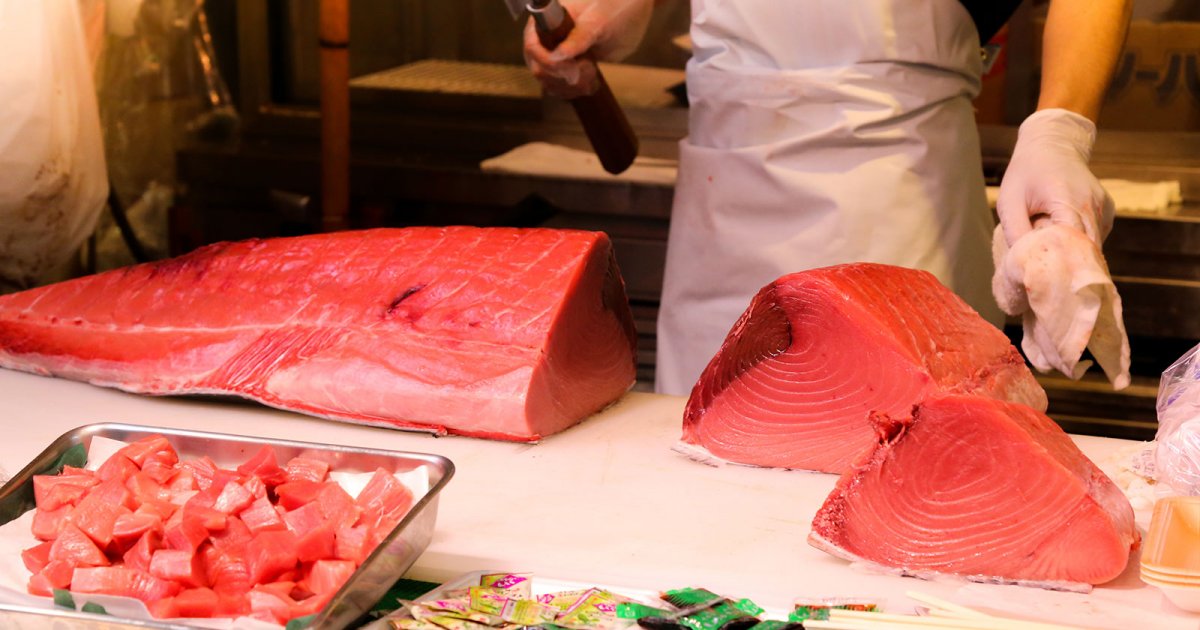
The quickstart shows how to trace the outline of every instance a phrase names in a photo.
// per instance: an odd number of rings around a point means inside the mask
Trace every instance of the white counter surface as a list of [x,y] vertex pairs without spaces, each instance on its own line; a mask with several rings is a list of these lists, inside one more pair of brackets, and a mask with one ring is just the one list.
[[[1139,580],[1135,555],[1123,577],[1088,594],[1054,592],[1024,587],[975,584],[954,580],[932,582],[866,572],[810,547],[806,542],[812,517],[836,481],[837,476],[737,466],[712,467],[692,461],[670,450],[679,437],[684,398],[631,392],[610,409],[561,434],[532,445],[411,433],[325,421],[246,403],[189,399],[143,397],[73,382],[0,370],[0,466],[13,475],[59,435],[80,425],[109,421],[441,454],[454,462],[457,472],[441,495],[434,541],[407,574],[408,578],[441,582],[467,572],[486,569],[533,572],[537,576],[650,591],[698,585],[728,596],[747,597],[768,608],[787,609],[796,597],[849,596],[882,598],[888,610],[911,613],[915,603],[903,594],[916,590],[967,605],[984,606],[1043,619],[1101,628],[1200,628],[1200,615],[1180,611]],[[1102,467],[1135,443],[1076,435],[1076,443]],[[1141,511],[1138,524],[1145,528],[1147,513]]]

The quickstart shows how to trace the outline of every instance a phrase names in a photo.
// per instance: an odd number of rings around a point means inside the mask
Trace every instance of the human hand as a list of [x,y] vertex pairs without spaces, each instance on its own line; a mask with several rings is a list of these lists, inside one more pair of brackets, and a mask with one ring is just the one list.
[[593,93],[598,86],[595,61],[618,61],[632,53],[644,36],[653,9],[653,0],[560,0],[563,7],[573,18],[575,26],[568,36],[551,52],[540,44],[534,21],[530,20],[525,29],[524,54],[526,63],[549,94],[563,98],[572,98]]
[[1085,347],[1100,365],[1115,389],[1122,389],[1129,384],[1130,347],[1123,322],[1121,302],[1099,246],[1081,231],[1070,226],[1047,223],[1027,233],[1010,249],[1000,226],[996,228],[993,241],[993,255],[996,267],[993,283],[993,295],[1008,315],[1021,316],[1023,328],[1022,350],[1035,368],[1044,372],[1054,369],[1073,379],[1079,379],[1092,363],[1081,359]]
[[1096,135],[1095,125],[1085,117],[1064,109],[1045,109],[1030,115],[1020,126],[1017,142],[1000,187],[996,210],[1009,248],[1023,236],[1042,223],[1065,225],[1081,231],[1100,246],[1112,228],[1114,211],[1113,201],[1087,166]]

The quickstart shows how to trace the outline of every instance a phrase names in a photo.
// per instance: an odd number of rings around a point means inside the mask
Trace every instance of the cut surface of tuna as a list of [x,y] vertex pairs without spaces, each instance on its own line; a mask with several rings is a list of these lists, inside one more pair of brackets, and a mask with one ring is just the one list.
[[968,393],[1026,404],[1044,411],[1047,397],[1008,338],[927,272],[873,263],[855,263],[811,270],[781,277],[761,290],[735,325],[691,392],[683,419],[682,450],[736,463],[841,473],[874,443],[874,434],[868,418],[873,412],[901,416],[927,397],[943,393]]
[[635,381],[635,332],[624,285],[606,234],[573,230],[453,227],[381,229],[215,244],[174,259],[133,266],[0,297],[0,366],[83,381],[144,394],[228,394],[315,416],[368,424],[529,442],[567,428],[622,396]]
[[852,471],[845,473],[814,518],[808,542],[813,546],[845,559],[863,561],[911,575],[954,574],[976,579],[1069,588],[1071,584],[1096,585],[1120,576],[1139,540],[1131,504],[1114,483],[1083,454],[1055,422],[1029,407],[976,396],[946,396],[927,400],[909,416],[872,418],[879,437],[875,447]]

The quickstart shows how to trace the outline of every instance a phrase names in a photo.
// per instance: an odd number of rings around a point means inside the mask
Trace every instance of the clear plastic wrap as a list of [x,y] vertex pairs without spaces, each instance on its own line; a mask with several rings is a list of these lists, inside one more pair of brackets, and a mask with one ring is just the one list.
[[205,0],[108,0],[105,43],[97,74],[106,151],[115,201],[128,219],[138,247],[130,244],[113,217],[104,216],[97,231],[96,249],[97,271],[121,266],[147,258],[161,258],[168,255],[168,211],[175,201],[177,183],[175,153],[188,142],[228,142],[235,141],[239,118],[218,67],[205,12]]
[[1155,477],[1159,483],[1163,483],[1179,495],[1200,495],[1200,344],[1191,349],[1162,373],[1156,407],[1159,426],[1156,436],[1155,461]]

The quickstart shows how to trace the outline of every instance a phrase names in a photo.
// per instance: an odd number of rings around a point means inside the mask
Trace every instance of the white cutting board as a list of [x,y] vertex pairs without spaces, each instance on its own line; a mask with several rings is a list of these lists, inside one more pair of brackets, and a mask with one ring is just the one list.
[[[684,398],[632,392],[608,410],[561,434],[532,445],[410,433],[324,421],[249,404],[137,396],[77,383],[0,370],[1,466],[14,473],[60,434],[78,425],[106,420],[441,454],[452,460],[458,470],[441,495],[435,539],[406,577],[439,582],[482,569],[530,572],[547,578],[618,585],[647,591],[698,585],[728,596],[747,597],[767,608],[789,608],[794,598],[830,596],[881,597],[887,610],[910,613],[916,603],[903,594],[913,589],[967,605],[985,606],[1094,627],[1200,628],[1200,617],[1177,610],[1138,579],[1136,561],[1117,582],[1086,595],[1020,587],[971,584],[954,580],[930,582],[860,571],[805,544],[811,518],[835,482],[836,476],[735,466],[712,467],[689,460],[670,450],[679,437]],[[1104,438],[1075,437],[1084,452],[1100,463],[1135,443]]]

